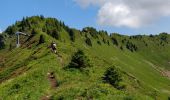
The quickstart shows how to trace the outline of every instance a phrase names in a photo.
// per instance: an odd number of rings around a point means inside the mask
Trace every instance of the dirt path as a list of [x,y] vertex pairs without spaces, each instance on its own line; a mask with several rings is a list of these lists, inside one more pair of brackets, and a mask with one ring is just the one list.
[[64,62],[62,56],[60,54],[56,53],[57,57],[57,58],[61,64],[63,66],[64,66]]
[[[56,78],[54,74],[54,72],[48,72],[47,75],[48,79],[50,83],[51,89],[54,89],[58,87],[57,79]],[[49,95],[46,95],[42,96],[40,100],[50,100],[51,96]]]
[[167,77],[170,79],[170,71],[164,69],[159,67],[148,61],[144,61],[147,63],[151,66],[156,70],[161,73],[162,76]]
[[163,71],[162,75],[163,73],[163,77],[164,76],[168,77],[170,80],[170,71]]
[[48,74],[47,72],[48,79],[50,83],[52,89],[56,88],[58,86],[56,76],[55,78],[54,72],[49,72]]
[[41,97],[41,99],[39,100],[50,100],[50,96],[45,96]]

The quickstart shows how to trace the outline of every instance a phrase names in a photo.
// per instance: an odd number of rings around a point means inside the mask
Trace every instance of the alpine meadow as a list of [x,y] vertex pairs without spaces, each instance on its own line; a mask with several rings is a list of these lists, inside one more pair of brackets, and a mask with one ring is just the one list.
[[[6,29],[0,36],[0,100],[170,100],[170,35],[164,32],[157,35],[135,35],[129,36],[116,33],[107,34],[107,31],[102,30],[98,31],[92,27],[86,27],[81,30],[71,28],[55,18],[44,17],[45,16],[40,16],[24,17],[21,21],[17,21]],[[16,47],[16,41],[20,41],[18,47]],[[19,33],[16,35],[17,32],[22,32],[28,35],[26,35]]]

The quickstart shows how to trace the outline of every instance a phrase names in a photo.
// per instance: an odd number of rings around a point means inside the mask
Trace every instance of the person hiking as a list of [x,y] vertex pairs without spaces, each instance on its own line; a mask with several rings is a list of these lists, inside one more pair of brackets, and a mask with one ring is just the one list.
[[57,53],[57,49],[56,46],[57,46],[55,42],[52,42],[51,44],[51,48],[54,53]]

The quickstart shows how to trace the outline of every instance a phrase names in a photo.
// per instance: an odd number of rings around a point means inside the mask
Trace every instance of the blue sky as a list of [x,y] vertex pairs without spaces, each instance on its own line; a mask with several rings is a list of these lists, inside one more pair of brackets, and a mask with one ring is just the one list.
[[[81,0],[1,0],[0,3],[0,10],[1,14],[0,19],[0,30],[4,30],[10,25],[14,23],[18,20],[21,20],[24,16],[43,15],[46,17],[54,17],[65,22],[65,24],[69,25],[71,27],[75,28],[82,29],[83,27],[90,26],[97,28],[99,30],[104,29],[102,30],[106,30],[111,33],[111,32],[115,32],[123,34],[131,35],[132,34],[154,34],[162,32],[170,32],[170,19],[167,15],[166,17],[162,16],[151,22],[153,23],[148,25],[142,23],[143,26],[136,27],[132,27],[137,24],[136,23],[132,23],[131,25],[130,21],[128,24],[115,25],[120,23],[114,20],[113,23],[115,22],[115,24],[106,24],[109,22],[105,21],[106,20],[112,20],[112,18],[110,19],[105,19],[102,23],[99,22],[100,18],[104,18],[98,15],[104,15],[105,17],[110,16],[116,18],[114,14],[114,12],[109,15],[103,11],[105,11],[104,5],[99,4],[96,2],[88,0],[86,1],[89,1],[87,5],[83,6],[83,5],[88,2]],[[111,4],[109,9],[112,11],[116,8],[113,8]],[[119,13],[123,12],[124,14],[124,10],[120,10],[122,11]],[[145,21],[143,17],[143,19],[141,18],[142,21]],[[98,0],[101,1],[107,1],[105,0]],[[103,4],[107,3],[108,2],[104,2]],[[92,4],[90,6],[90,3],[94,3]]]

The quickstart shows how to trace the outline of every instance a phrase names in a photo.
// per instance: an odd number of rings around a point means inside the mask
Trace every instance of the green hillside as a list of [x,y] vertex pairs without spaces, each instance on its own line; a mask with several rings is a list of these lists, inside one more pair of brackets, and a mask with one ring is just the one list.
[[[89,27],[79,30],[69,27],[62,22],[54,18],[45,18],[42,16],[24,17],[22,21],[18,21],[14,24],[8,27],[4,33],[0,35],[0,100],[75,100],[127,100],[170,100],[170,35],[166,33],[161,33],[158,35],[144,35],[126,36],[115,33],[109,34],[105,31],[97,31],[95,28]],[[16,37],[15,32],[19,31],[29,34],[29,36],[24,36],[20,35],[20,40],[21,46],[16,49]],[[57,43],[57,53],[54,53],[50,47],[52,42]]]

